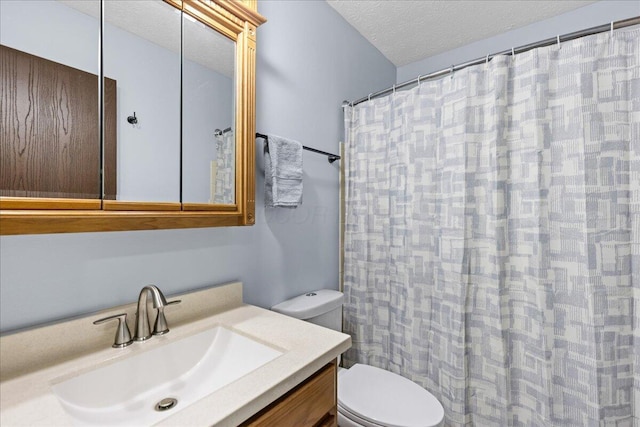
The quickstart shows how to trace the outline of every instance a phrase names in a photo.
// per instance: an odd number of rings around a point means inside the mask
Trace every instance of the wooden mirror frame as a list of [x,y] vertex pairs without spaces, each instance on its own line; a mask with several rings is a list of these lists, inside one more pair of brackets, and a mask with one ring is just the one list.
[[267,20],[257,13],[256,0],[163,0],[167,3],[179,9],[234,41],[236,45],[236,76],[235,80],[236,102],[236,203],[232,205],[217,205],[186,203],[156,203],[124,202],[104,200],[12,197],[0,197],[0,235],[141,230],[253,225],[255,221],[255,74],[256,48],[256,28]]

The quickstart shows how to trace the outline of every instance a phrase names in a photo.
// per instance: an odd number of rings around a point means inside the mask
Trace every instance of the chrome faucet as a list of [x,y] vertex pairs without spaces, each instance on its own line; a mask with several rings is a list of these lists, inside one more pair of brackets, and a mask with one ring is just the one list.
[[[148,339],[153,335],[161,335],[170,331],[164,314],[164,307],[168,305],[180,303],[180,300],[167,302],[162,292],[154,285],[148,285],[141,289],[138,299],[135,326],[135,335],[134,340],[139,341],[144,341]],[[147,301],[150,293],[153,301],[153,306],[157,311],[157,316],[155,321],[153,333],[150,330],[150,324],[147,309]]]

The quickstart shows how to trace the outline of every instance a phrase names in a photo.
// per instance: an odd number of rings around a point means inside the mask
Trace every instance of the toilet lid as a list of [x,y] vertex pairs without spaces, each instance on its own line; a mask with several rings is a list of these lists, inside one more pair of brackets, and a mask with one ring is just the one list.
[[338,380],[338,402],[343,408],[359,417],[374,423],[391,427],[429,427],[438,425],[444,417],[444,409],[438,400],[429,392],[415,383],[401,376],[382,369],[362,364],[356,364],[349,369],[341,371]]

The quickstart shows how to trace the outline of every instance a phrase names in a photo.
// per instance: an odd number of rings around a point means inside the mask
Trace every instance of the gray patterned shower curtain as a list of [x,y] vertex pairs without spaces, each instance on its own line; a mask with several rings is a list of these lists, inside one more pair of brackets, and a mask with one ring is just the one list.
[[502,56],[408,90],[346,108],[345,234],[344,239],[345,331],[353,337],[353,346],[344,357],[346,364],[367,363],[401,374],[431,391],[444,404],[447,426],[640,426],[640,28],[596,35],[511,56]]
[[210,203],[223,204],[235,204],[235,198],[235,132],[230,130],[221,134],[216,136],[216,169],[214,181],[215,185]]

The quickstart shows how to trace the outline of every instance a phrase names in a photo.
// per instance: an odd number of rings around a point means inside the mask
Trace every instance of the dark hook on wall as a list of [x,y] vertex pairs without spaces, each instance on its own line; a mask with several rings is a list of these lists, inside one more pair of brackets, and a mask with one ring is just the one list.
[[134,111],[133,116],[128,116],[127,119],[128,123],[134,125],[138,123],[138,120],[136,116],[136,114]]

